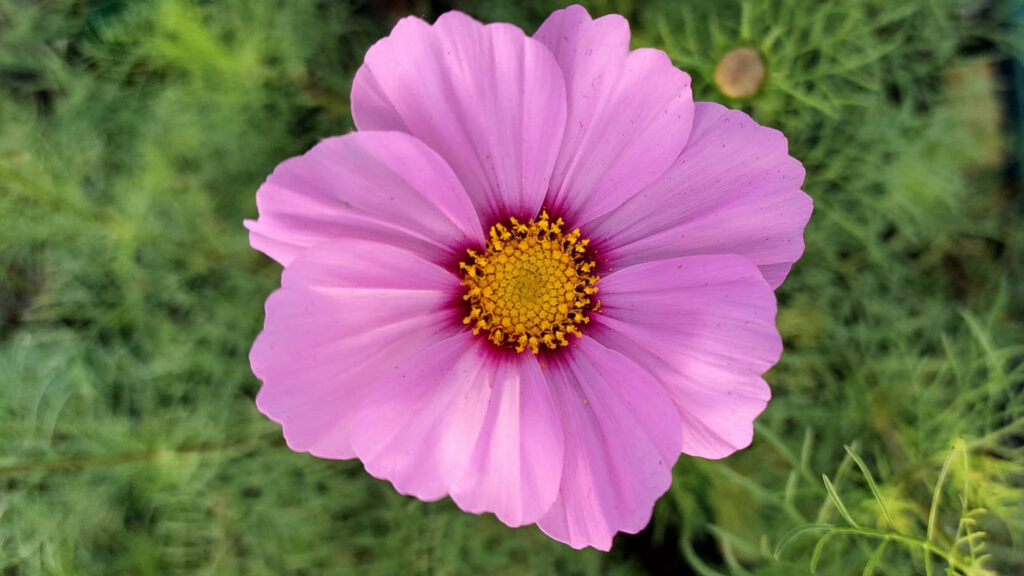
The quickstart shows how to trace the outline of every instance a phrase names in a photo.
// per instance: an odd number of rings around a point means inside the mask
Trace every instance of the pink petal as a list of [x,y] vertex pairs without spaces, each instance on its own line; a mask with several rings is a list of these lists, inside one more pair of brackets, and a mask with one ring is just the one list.
[[538,524],[546,534],[575,548],[590,546],[607,551],[616,532],[637,533],[648,523],[656,500],[668,489],[671,481],[671,470],[680,452],[679,417],[661,385],[633,361],[586,336],[546,372],[565,431],[565,461],[559,498]]
[[392,362],[391,374],[377,383],[362,405],[353,427],[353,445],[368,472],[373,476],[391,481],[398,492],[427,500],[436,500],[447,494],[450,478],[459,476],[464,469],[486,416],[487,400],[485,340],[463,330],[434,342],[402,362]]
[[691,139],[673,167],[654,183],[612,212],[584,225],[585,232],[593,238],[601,238],[598,248],[619,268],[653,260],[700,254],[742,254],[759,266],[764,276],[773,287],[779,286],[803,251],[803,231],[812,211],[812,200],[800,190],[805,174],[801,164],[788,155],[786,138],[778,131],[758,125],[746,114],[712,103],[698,102]]
[[500,359],[489,390],[490,397],[487,415],[465,472],[451,487],[452,497],[461,509],[475,513],[494,512],[501,521],[510,526],[518,526],[535,522],[550,508],[556,497],[561,478],[563,457],[563,434],[558,416],[554,408],[548,386],[535,357],[529,353],[513,357],[505,356]]
[[641,364],[666,387],[682,419],[682,450],[688,454],[708,458],[721,458],[751,444],[754,419],[764,410],[771,393],[761,375],[777,362],[783,346],[774,324],[776,305],[774,294],[756,266],[742,256],[730,255],[686,257],[655,261],[614,271],[599,282],[601,313],[593,315],[595,339]]
[[566,114],[565,89],[559,68],[547,49],[510,24],[493,24],[485,26],[462,13],[450,12],[441,16],[432,27],[414,16],[401,20],[387,37],[371,47],[353,82],[352,105],[354,119],[360,130],[399,130],[414,135],[438,152],[453,167],[485,223],[512,215],[533,218],[541,207],[564,130]]
[[278,166],[257,192],[257,201],[260,215],[257,221],[246,221],[252,246],[286,266],[306,248],[322,242],[345,238],[363,238],[405,248],[436,262],[451,261],[465,245],[483,243],[483,229],[458,179],[438,155],[416,139],[401,133],[365,132],[326,139],[301,156],[289,159]]
[[534,521],[553,503],[560,479],[562,460],[562,433],[536,359],[529,355],[510,359],[498,357],[484,338],[465,330],[440,339],[404,361],[394,364],[394,372],[376,384],[364,402],[352,427],[354,448],[370,474],[391,481],[397,491],[431,501],[449,492],[460,506],[471,512],[495,512],[500,519],[513,527]]
[[616,14],[593,20],[583,7],[575,5],[553,13],[533,36],[544,43],[555,56],[564,74],[568,98],[568,117],[565,136],[545,205],[574,222],[584,222],[613,208],[658,178],[673,162],[685,145],[691,129],[694,110],[689,76],[673,66],[665,53],[651,49],[629,50],[630,33],[627,21]]
[[369,241],[351,240],[318,245],[305,251],[286,268],[281,288],[267,300],[265,325],[250,353],[251,368],[264,383],[257,397],[257,407],[271,419],[282,424],[289,448],[327,458],[354,458],[349,438],[351,420],[370,385],[391,370],[391,363],[419,351],[441,334],[462,330],[457,311],[451,306],[459,290],[458,277],[406,250]]

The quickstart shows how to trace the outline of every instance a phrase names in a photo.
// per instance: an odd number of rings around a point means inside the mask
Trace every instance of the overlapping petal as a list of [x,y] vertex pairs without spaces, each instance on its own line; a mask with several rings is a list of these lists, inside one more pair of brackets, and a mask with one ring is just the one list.
[[613,208],[655,180],[671,165],[687,142],[693,119],[694,109],[689,75],[675,67],[665,53],[651,49],[629,50],[630,34],[628,22],[618,14],[592,19],[583,7],[575,5],[553,13],[533,35],[554,53],[564,75],[568,102],[568,118],[564,137],[545,205],[574,223],[584,222]]
[[371,241],[351,240],[322,243],[301,253],[283,273],[282,287],[267,300],[265,325],[250,353],[252,370],[264,382],[256,401],[261,412],[282,425],[289,448],[327,458],[354,458],[350,441],[351,421],[368,389],[389,371],[392,364],[420,350],[442,334],[459,331],[459,317],[449,304],[458,297],[459,279],[450,272],[405,249]]
[[490,399],[487,415],[465,471],[451,486],[452,497],[462,509],[476,513],[492,510],[506,525],[517,526],[535,522],[549,509],[556,496],[561,477],[564,448],[562,427],[553,403],[550,391],[536,358],[530,354],[517,357],[504,356],[498,359],[494,379],[490,384]]
[[803,232],[812,212],[812,200],[800,189],[805,173],[801,164],[789,156],[786,138],[776,130],[760,126],[745,114],[713,103],[699,102],[689,143],[670,169],[657,180],[613,211],[583,225],[583,229],[594,238],[603,255],[620,267],[661,259],[700,254],[741,254],[753,261],[773,287],[779,286],[803,251]]
[[370,474],[391,481],[399,492],[432,501],[450,492],[457,504],[472,512],[495,512],[505,523],[515,526],[536,521],[555,499],[562,468],[563,436],[547,387],[534,356],[504,357],[486,353],[489,343],[465,330],[427,347],[395,365],[389,375],[377,382],[363,404],[353,427],[353,445]]
[[671,482],[671,469],[680,453],[680,419],[662,385],[625,355],[607,348],[593,339],[585,337],[551,364],[546,370],[565,434],[565,462],[558,499],[537,525],[548,535],[575,548],[590,546],[607,551],[616,532],[637,533],[648,523],[656,500],[667,490]]
[[467,244],[480,244],[483,240],[483,228],[460,183],[446,163],[427,146],[406,134],[394,132],[366,132],[326,139],[301,156],[289,159],[278,166],[256,193],[260,219],[247,222],[251,245],[286,266],[305,249],[319,243],[346,238],[367,239],[405,248],[435,262],[447,262],[458,256]]
[[485,26],[462,13],[450,12],[440,16],[432,26],[413,16],[401,20],[387,37],[370,48],[352,86],[353,117],[359,130],[399,130],[417,137],[439,153],[455,171],[486,224],[511,215],[529,218],[539,213],[560,146],[566,118],[565,88],[559,67],[547,49],[510,24],[492,24]]
[[754,419],[763,411],[770,397],[770,389],[761,376],[778,361],[783,346],[775,325],[776,303],[773,291],[751,261],[735,254],[675,258],[644,263],[612,272],[599,284],[603,312],[594,316],[594,337],[606,346],[624,354],[653,374],[668,392],[681,418],[682,448],[689,455],[719,459],[751,444]]

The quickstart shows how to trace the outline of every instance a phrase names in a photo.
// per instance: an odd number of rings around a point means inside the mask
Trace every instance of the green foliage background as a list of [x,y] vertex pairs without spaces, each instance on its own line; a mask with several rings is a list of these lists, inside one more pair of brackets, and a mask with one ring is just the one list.
[[[241,219],[255,216],[254,191],[275,164],[327,136],[351,130],[348,89],[365,50],[405,12],[432,18],[449,7],[534,30],[558,1],[352,2],[320,0],[0,0],[0,573],[16,575],[57,574],[728,574],[1024,574],[1024,220],[1021,184],[1004,176],[1014,146],[998,105],[1004,89],[994,69],[1023,52],[1024,31],[1010,27],[1009,4],[980,1],[594,0],[591,13],[620,12],[632,21],[635,45],[661,48],[693,76],[696,99],[722,101],[784,131],[808,174],[805,189],[817,203],[804,257],[779,293],[786,354],[769,376],[774,393],[751,448],[722,462],[683,458],[647,532],[618,538],[613,552],[574,551],[543,536],[535,527],[509,530],[492,517],[461,514],[450,501],[426,504],[398,495],[355,462],[326,461],[287,451],[276,426],[257,413],[247,351],[262,323],[262,301],[278,285],[279,267],[249,248]],[[718,57],[741,44],[761,51],[769,72],[762,91],[746,101],[729,101],[711,81]]]

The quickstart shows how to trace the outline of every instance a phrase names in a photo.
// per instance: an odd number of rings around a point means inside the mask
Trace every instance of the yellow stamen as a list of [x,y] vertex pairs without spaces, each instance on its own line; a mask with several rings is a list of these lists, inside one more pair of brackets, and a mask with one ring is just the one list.
[[506,224],[496,223],[490,230],[490,239],[483,254],[468,250],[468,258],[459,264],[466,292],[463,298],[469,305],[469,313],[462,321],[477,334],[485,330],[490,342],[522,352],[528,348],[536,355],[542,346],[551,349],[569,345],[568,335],[583,336],[578,327],[589,322],[588,312],[597,310],[599,303],[594,297],[598,277],[593,273],[597,265],[587,256],[588,239],[581,239],[579,229],[565,234],[563,219],[552,220],[545,211],[539,217],[524,223],[512,217]]

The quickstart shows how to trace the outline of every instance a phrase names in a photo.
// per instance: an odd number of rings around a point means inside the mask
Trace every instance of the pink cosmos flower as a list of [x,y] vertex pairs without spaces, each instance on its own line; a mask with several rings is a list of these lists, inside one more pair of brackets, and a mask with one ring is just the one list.
[[258,191],[259,220],[247,222],[252,246],[284,265],[281,287],[266,302],[266,324],[251,350],[252,371],[264,382],[256,401],[260,410],[282,426],[289,447],[324,458],[359,458],[371,475],[391,481],[398,491],[429,501],[448,495],[468,513],[491,512],[510,527],[536,523],[547,534],[574,547],[609,549],[617,531],[636,533],[648,523],[655,502],[667,489],[679,453],[719,459],[751,443],[753,422],[771,397],[762,376],[781,356],[774,293],[803,251],[802,234],[813,204],[800,189],[805,171],[788,153],[785,136],[717,104],[691,101],[690,78],[657,49],[630,50],[629,24],[618,15],[594,19],[578,5],[553,13],[532,38],[510,24],[484,25],[457,11],[444,14],[432,25],[410,16],[370,49],[354,81],[351,104],[358,132],[324,140],[305,154],[280,164]]

